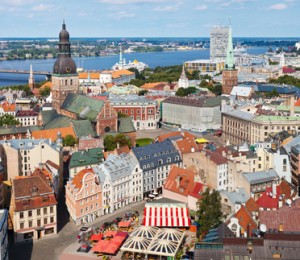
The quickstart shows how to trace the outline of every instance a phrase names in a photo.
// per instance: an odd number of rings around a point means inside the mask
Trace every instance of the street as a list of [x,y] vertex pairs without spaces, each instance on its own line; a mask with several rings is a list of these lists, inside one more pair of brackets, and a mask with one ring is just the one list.
[[[9,258],[11,260],[59,260],[60,256],[66,248],[77,240],[77,236],[79,232],[80,226],[76,227],[73,222],[69,222],[69,217],[64,201],[63,195],[61,195],[59,199],[58,212],[58,229],[59,233],[48,238],[43,238],[38,240],[16,244],[10,243]],[[141,216],[145,203],[146,202],[142,201],[132,204],[128,205],[128,206],[118,210],[111,214],[99,217],[93,222],[88,223],[86,226],[97,226],[95,227],[101,226],[105,222],[109,221],[113,221],[117,217],[124,217],[125,212],[134,211],[139,211]]]

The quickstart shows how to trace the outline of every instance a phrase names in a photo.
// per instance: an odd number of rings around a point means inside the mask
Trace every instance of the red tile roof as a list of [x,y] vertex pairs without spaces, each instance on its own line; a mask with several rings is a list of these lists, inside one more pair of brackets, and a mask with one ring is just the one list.
[[210,160],[213,162],[217,165],[226,164],[227,162],[227,158],[223,157],[221,153],[217,151],[213,152],[207,151],[207,156],[209,156]]
[[82,185],[82,180],[85,175],[86,174],[90,172],[94,173],[93,170],[94,169],[86,169],[82,170],[78,173],[76,174],[72,180],[72,184],[79,190],[81,189]]
[[284,204],[286,199],[290,199],[292,198],[291,193],[291,189],[287,181],[283,180],[282,180],[280,184],[276,186],[276,196],[272,196],[275,194],[272,194],[272,187],[268,187],[265,192],[263,192],[256,202],[257,204],[260,208],[268,209],[278,209],[279,207],[279,200],[280,196],[284,194],[284,198],[282,198],[282,201]]
[[193,189],[189,193],[188,195],[194,197],[198,199],[201,198],[201,194],[200,194],[204,189],[206,186],[203,184],[199,182],[196,182]]
[[16,113],[16,117],[23,117],[34,116],[38,116],[38,113],[36,111],[30,110],[20,110]]
[[181,153],[181,154],[185,154],[193,152],[195,152],[199,151],[198,147],[195,141],[194,142],[194,138],[186,138],[182,140],[178,140],[176,143],[178,148]]
[[10,104],[6,102],[2,104],[2,107],[5,112],[13,112],[16,110],[16,106],[13,102],[13,104]]
[[183,139],[188,138],[193,139],[197,138],[195,136],[191,134],[186,131],[175,131],[177,132],[172,132],[161,135],[157,137],[157,141],[160,142],[161,142],[167,139],[172,137],[181,136],[182,138]]
[[292,203],[291,207],[285,205],[277,210],[275,211],[271,210],[267,211],[260,211],[259,214],[259,219],[261,224],[265,224],[267,227],[267,229],[279,229],[280,224],[282,224],[283,230],[283,231],[290,232],[300,232],[300,199],[298,199],[293,202]]
[[246,231],[247,231],[247,227],[249,223],[250,225],[250,230],[256,229],[257,228],[257,224],[256,223],[252,218],[251,213],[247,210],[245,206],[242,205],[238,212],[234,215],[238,220],[240,226]]
[[72,126],[70,124],[70,126],[62,128],[57,128],[45,130],[41,130],[33,131],[31,136],[37,139],[43,138],[46,139],[51,139],[52,142],[56,141],[57,137],[57,133],[60,132],[63,138],[67,136],[67,135],[71,135],[76,138],[76,135]]
[[251,212],[258,212],[259,208],[258,204],[257,204],[253,198],[251,197],[246,203],[246,205],[245,205],[248,211]]
[[47,182],[46,176],[41,174],[38,172],[32,176],[21,177],[14,179],[12,183],[14,198],[15,211],[20,211],[44,207],[57,204],[57,202],[52,189]]
[[190,190],[191,191],[194,187],[195,183],[194,178],[197,173],[175,166],[173,166],[166,180],[164,185],[164,189],[180,194],[184,196],[187,196]]

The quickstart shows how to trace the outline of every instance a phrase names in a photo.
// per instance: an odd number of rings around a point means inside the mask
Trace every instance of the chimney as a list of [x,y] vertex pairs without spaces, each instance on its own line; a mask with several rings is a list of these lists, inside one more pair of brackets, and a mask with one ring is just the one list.
[[272,143],[271,145],[271,149],[274,150],[276,150],[277,146],[276,143]]
[[250,238],[251,238],[251,226],[249,222],[247,225],[247,237]]
[[179,188],[180,184],[181,177],[178,175],[175,180],[176,182],[176,188]]
[[290,116],[294,116],[295,114],[295,97],[292,95],[290,98]]
[[273,198],[276,198],[276,184],[274,181],[272,184],[272,190]]
[[117,149],[121,148],[120,147],[120,145],[118,141],[117,143]]
[[224,151],[222,151],[222,156],[225,157],[226,157],[226,152]]

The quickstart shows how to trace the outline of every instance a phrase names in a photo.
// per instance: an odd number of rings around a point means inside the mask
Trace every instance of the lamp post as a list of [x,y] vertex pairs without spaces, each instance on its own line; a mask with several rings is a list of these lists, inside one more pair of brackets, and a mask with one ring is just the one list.
[[249,253],[250,257],[249,256],[249,260],[251,260],[251,257],[253,249],[253,242],[250,240],[248,240],[247,245],[247,249]]

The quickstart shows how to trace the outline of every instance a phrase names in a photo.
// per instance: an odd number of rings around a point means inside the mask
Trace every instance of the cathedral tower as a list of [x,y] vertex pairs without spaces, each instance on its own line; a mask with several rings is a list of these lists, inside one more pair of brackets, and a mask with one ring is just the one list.
[[229,27],[228,40],[227,51],[225,63],[225,68],[222,73],[222,94],[226,94],[230,95],[231,91],[232,91],[233,87],[238,85],[238,72],[235,68],[235,65],[233,53],[233,49],[232,36],[231,27]]
[[30,66],[30,73],[28,81],[28,86],[30,87],[31,91],[33,91],[35,84],[34,76],[33,74],[32,63]]
[[55,62],[53,67],[52,82],[52,106],[59,114],[61,110],[61,106],[69,93],[73,93],[78,94],[79,90],[79,81],[75,62],[71,57],[70,43],[69,38],[69,34],[66,28],[65,22],[62,23],[62,29],[59,34],[59,41],[58,46],[59,44],[58,56]]

